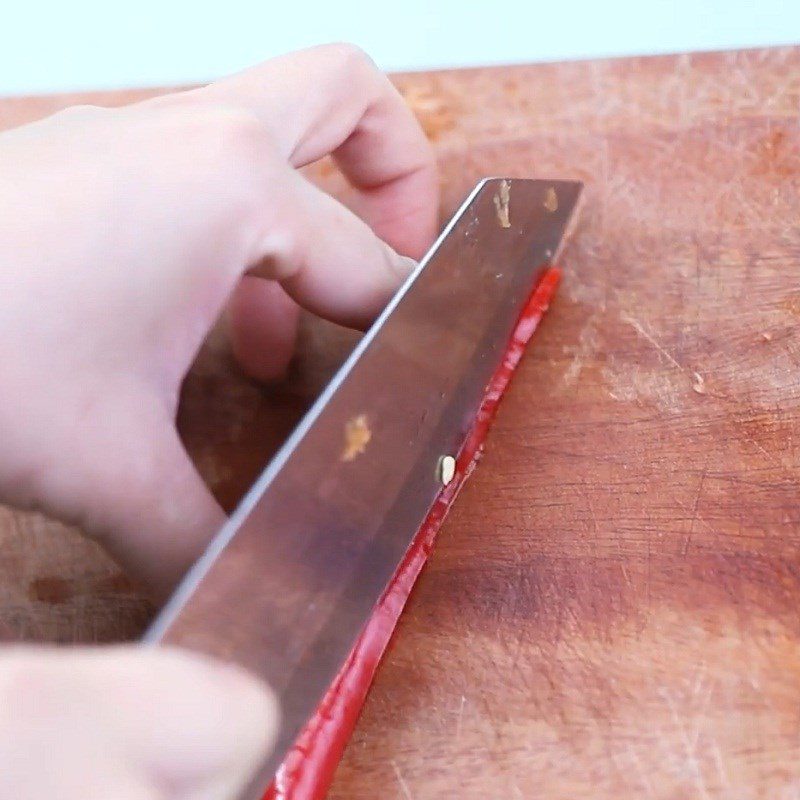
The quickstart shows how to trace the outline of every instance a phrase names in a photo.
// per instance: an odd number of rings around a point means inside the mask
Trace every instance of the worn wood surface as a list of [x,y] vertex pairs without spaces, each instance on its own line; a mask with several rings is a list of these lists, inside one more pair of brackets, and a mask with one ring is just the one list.
[[[501,407],[484,459],[441,531],[438,547],[409,604],[330,794],[335,800],[467,798],[800,798],[800,451],[800,208],[800,48],[423,74],[397,79],[440,151],[446,212],[484,173],[582,178],[588,185],[583,219],[563,262],[568,272],[561,292]],[[42,520],[4,512],[0,518],[0,621],[8,638],[106,640],[135,635],[150,611],[104,558],[74,535]],[[274,446],[352,343],[352,336],[308,326],[298,364],[287,386],[265,390],[239,379],[219,341],[206,353],[188,384],[181,425],[202,468],[229,503]],[[0,104],[0,125],[35,117],[75,99],[62,97]],[[341,189],[323,166],[315,172],[323,184]],[[100,97],[101,103],[129,100],[131,94]]]

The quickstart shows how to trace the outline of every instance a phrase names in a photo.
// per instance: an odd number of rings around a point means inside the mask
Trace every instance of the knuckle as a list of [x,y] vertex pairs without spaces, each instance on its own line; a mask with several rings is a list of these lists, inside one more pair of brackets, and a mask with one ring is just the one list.
[[77,104],[66,107],[53,115],[63,120],[67,120],[84,121],[94,119],[108,112],[109,109],[99,106],[91,104]]
[[266,162],[265,155],[269,149],[271,141],[269,132],[266,126],[255,114],[243,109],[228,107],[214,107],[206,113],[202,124],[204,138],[212,156],[228,168],[243,167],[254,177],[258,172],[257,167]]
[[209,124],[227,140],[236,143],[256,139],[263,139],[266,135],[267,131],[266,127],[256,115],[245,109],[234,107],[215,106],[210,114]]
[[298,236],[297,231],[286,225],[281,226],[277,225],[271,228],[261,241],[258,266],[254,272],[274,280],[286,280],[295,276],[304,270],[307,262],[307,255],[302,238]]
[[183,143],[185,151],[202,151],[215,158],[229,159],[263,150],[269,141],[269,132],[267,127],[257,115],[245,108],[198,101],[193,98],[166,98],[156,107],[166,113],[162,118],[165,128],[165,133],[176,137]]
[[269,130],[256,114],[242,108],[203,102],[170,105],[163,126],[163,134],[181,142],[181,155],[176,162],[176,169],[190,170],[195,176],[204,176],[219,189],[221,185],[238,195],[250,196],[261,189],[268,179],[267,170],[274,160],[271,156],[274,148]]
[[352,43],[344,42],[339,42],[323,46],[327,51],[327,55],[340,66],[340,68],[349,73],[362,70],[377,71],[377,66],[371,57],[360,47]]

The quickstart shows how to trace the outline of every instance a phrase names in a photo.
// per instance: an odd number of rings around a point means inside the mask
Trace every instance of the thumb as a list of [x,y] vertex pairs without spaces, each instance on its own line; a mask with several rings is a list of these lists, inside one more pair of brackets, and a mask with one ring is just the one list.
[[52,472],[40,490],[43,505],[68,520],[77,523],[115,557],[131,576],[143,583],[156,600],[163,599],[202,552],[210,539],[225,519],[225,515],[192,463],[177,433],[171,409],[165,407],[155,392],[137,385],[118,386],[112,383],[106,391],[106,402],[98,405],[89,428],[62,452],[58,470]]
[[4,724],[0,725],[0,767],[5,795],[20,800],[104,800],[111,797],[141,800],[228,800],[242,790],[273,742],[278,718],[275,703],[267,688],[242,671],[178,650],[121,647],[62,651],[33,648],[14,648],[0,656],[0,706],[4,711]]
[[130,575],[142,583],[156,601],[165,599],[177,583],[201,554],[209,541],[227,518],[196,469],[182,443],[172,420],[164,420],[146,431],[143,443],[144,457],[140,463],[145,464],[118,487],[107,485],[103,504],[104,514],[103,532],[100,536],[105,547]]

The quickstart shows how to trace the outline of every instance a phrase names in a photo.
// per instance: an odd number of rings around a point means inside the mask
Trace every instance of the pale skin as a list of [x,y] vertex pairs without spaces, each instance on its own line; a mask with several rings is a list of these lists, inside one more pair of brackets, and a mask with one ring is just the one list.
[[[245,371],[262,380],[281,376],[293,351],[299,306],[340,323],[365,327],[434,239],[439,188],[431,149],[412,115],[390,83],[358,48],[334,44],[282,57],[205,87],[117,109],[75,108],[0,136],[0,500],[71,521],[103,544],[125,569],[160,599],[166,595],[223,519],[223,513],[190,462],[174,427],[180,384],[211,326],[224,313],[235,353]],[[184,652],[123,647],[55,650],[18,647],[0,650],[0,794],[20,800],[230,800],[271,744],[278,714],[268,688],[244,673]],[[296,169],[330,153],[357,191],[350,210],[303,179]]]

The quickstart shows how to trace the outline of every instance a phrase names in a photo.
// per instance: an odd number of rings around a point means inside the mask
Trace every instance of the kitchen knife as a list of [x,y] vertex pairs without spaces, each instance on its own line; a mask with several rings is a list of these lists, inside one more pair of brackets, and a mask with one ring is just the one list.
[[243,800],[259,797],[342,665],[446,479],[451,456],[456,456],[473,422],[488,383],[502,359],[514,325],[543,269],[556,259],[580,197],[581,185],[577,182],[491,178],[478,184],[416,269],[388,305],[187,575],[144,637],[144,643],[178,645],[241,665],[265,679],[277,695],[281,716],[277,745],[264,761]]

